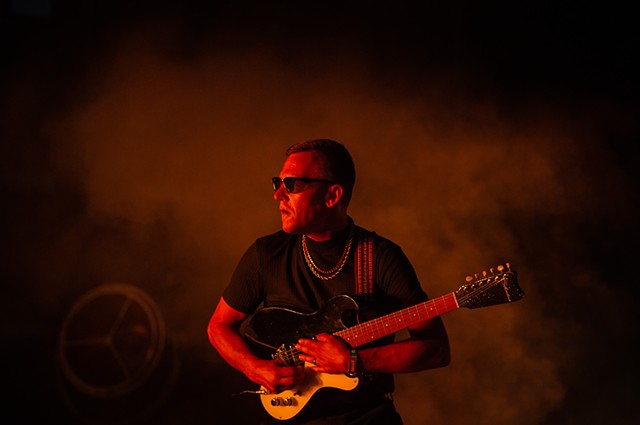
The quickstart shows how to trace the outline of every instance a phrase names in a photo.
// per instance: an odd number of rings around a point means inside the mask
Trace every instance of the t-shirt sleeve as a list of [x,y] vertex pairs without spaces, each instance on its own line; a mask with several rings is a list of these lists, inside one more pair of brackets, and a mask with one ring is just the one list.
[[255,241],[245,252],[241,258],[235,269],[230,282],[223,292],[223,297],[227,304],[237,310],[246,314],[252,314],[263,300],[263,291],[260,276],[260,266],[258,253]]
[[388,297],[392,298],[399,307],[405,307],[414,305],[429,299],[421,285],[414,268],[408,258],[400,247],[396,244],[388,240],[385,240],[378,245],[376,259],[379,265],[377,271],[379,275],[378,283],[383,291]]

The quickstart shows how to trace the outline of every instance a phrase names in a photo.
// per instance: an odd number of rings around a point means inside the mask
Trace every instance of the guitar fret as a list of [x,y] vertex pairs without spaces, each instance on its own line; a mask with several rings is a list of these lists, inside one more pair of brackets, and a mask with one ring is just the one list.
[[355,326],[334,333],[347,341],[351,346],[356,347],[396,332],[445,313],[459,307],[454,292],[441,297],[423,302]]
[[392,313],[373,320],[336,333],[337,335],[342,337],[355,347],[406,328],[423,321],[436,317],[460,307],[456,295],[452,292],[441,297],[411,306],[397,312]]

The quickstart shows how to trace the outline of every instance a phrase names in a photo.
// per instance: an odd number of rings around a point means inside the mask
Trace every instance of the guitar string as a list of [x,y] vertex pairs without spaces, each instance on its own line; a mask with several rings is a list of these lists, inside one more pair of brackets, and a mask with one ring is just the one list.
[[299,351],[298,351],[293,347],[288,347],[287,352],[287,365],[293,366],[294,365],[299,361],[298,357]]
[[[372,335],[369,339],[374,340],[410,326],[407,323],[413,324],[417,317],[421,316],[421,310],[428,315],[435,311],[434,315],[429,316],[429,318],[438,316],[455,308],[458,304],[463,303],[494,287],[500,282],[504,281],[505,277],[500,277],[479,287],[462,296],[455,302],[451,303],[452,299],[456,297],[454,292],[407,308],[334,333],[340,336],[354,346],[358,346],[366,343],[366,335]],[[299,357],[300,352],[292,347],[288,347],[286,351],[284,361],[289,365],[293,365],[300,362]],[[364,341],[358,342],[364,338]]]
[[[388,334],[389,328],[393,329],[397,328],[400,329],[406,326],[407,320],[410,320],[412,316],[408,311],[406,312],[400,311],[402,312],[396,312],[382,318],[375,319],[360,325],[360,328],[350,328],[348,333],[358,336],[358,330],[368,328],[368,332],[380,335]],[[408,308],[419,313],[421,305],[418,305]],[[397,324],[402,321],[402,325]],[[434,309],[438,310],[437,305]],[[429,304],[435,305],[433,302]],[[408,313],[410,315],[406,317]],[[445,304],[446,300],[444,300]]]
[[460,297],[460,301],[464,302],[463,303],[467,301],[471,298],[475,297],[481,293],[485,292],[490,289],[491,289],[499,283],[504,281],[507,278],[503,277],[498,278],[500,279],[495,279],[494,281],[487,284],[483,285],[467,294]]
[[[375,335],[368,339],[376,339],[407,327],[407,321],[413,324],[415,316],[411,314],[408,310],[415,310],[419,316],[421,308],[429,313],[429,309],[434,310],[438,312],[442,306],[446,311],[450,311],[457,304],[452,301],[452,293],[434,300],[428,301],[391,314],[344,330],[338,333],[349,341],[364,338],[368,335]],[[365,340],[357,346],[369,341]],[[360,330],[362,330],[365,335],[360,334]]]
[[290,346],[286,348],[279,348],[276,352],[276,356],[288,366],[296,366],[299,361],[298,355],[300,352],[293,347]]
[[[361,337],[359,330],[368,327],[368,336],[375,332],[379,336],[375,336],[370,339],[376,339],[394,332],[395,331],[388,332],[388,326],[398,323],[394,320],[402,321],[403,325],[398,327],[397,330],[406,328],[406,319],[401,316],[409,314],[409,310],[424,307],[426,312],[429,313],[429,306],[437,313],[432,318],[443,313],[439,313],[438,303],[442,304],[446,312],[451,311],[448,306],[451,297],[455,294],[451,293],[439,298],[422,303],[390,314],[356,326],[340,331],[341,335],[345,335],[345,339],[350,342]],[[494,287],[500,282],[504,281],[505,277],[499,277],[488,283],[474,289],[469,293],[460,297],[458,303],[463,303],[476,296]],[[380,324],[385,325],[385,329],[380,328]]]

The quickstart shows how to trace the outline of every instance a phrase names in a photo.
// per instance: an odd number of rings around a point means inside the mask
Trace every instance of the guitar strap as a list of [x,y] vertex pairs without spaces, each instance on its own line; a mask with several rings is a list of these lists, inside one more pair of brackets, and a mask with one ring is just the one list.
[[374,240],[372,234],[369,232],[361,232],[358,238],[355,261],[356,273],[356,294],[373,294],[374,276]]

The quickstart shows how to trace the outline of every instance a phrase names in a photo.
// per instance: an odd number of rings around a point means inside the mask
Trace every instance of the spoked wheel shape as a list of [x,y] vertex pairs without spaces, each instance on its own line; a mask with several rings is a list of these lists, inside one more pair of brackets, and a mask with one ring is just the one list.
[[176,360],[168,343],[166,326],[161,311],[150,296],[135,286],[119,283],[110,283],[98,287],[83,295],[73,306],[63,321],[58,342],[59,363],[62,373],[63,395],[71,409],[88,423],[124,423],[140,419],[141,415],[149,414],[168,391],[177,373]]

